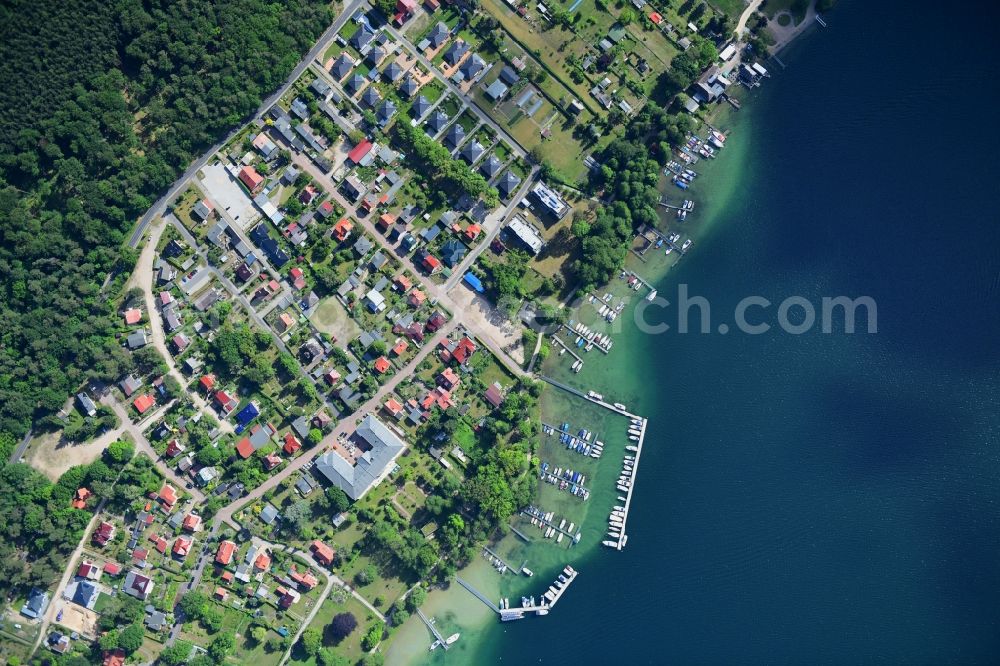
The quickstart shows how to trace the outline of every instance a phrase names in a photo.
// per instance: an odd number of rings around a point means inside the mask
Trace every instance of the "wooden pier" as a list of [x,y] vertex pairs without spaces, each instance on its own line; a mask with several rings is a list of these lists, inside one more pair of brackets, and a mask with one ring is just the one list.
[[493,611],[499,614],[502,610],[487,597],[474,588],[471,584],[465,581],[460,577],[456,575],[455,580],[461,585],[485,604]]
[[557,525],[552,523],[541,516],[532,514],[526,510],[522,510],[519,514],[530,520],[533,519],[537,521],[546,527],[551,527],[556,531],[570,538],[570,546],[573,543],[577,535],[571,533],[561,528]]
[[629,412],[625,409],[621,409],[610,403],[592,397],[576,389],[544,375],[538,375],[542,380],[550,384],[584,399],[599,405],[609,410],[624,416],[632,418],[641,418],[637,415]]
[[[610,348],[606,348],[603,344],[597,342],[598,333],[588,328],[588,334],[572,328],[567,324],[562,324],[570,334],[572,336],[578,336],[586,340],[588,344],[592,345],[606,354],[610,354]],[[581,322],[577,322],[577,325],[584,326]],[[578,360],[583,360],[578,357],[577,357]]]
[[648,421],[642,417],[639,438],[636,444],[636,450],[632,467],[630,482],[625,496],[624,513],[622,517],[622,523],[617,541],[616,549],[620,551],[624,548],[627,539],[626,526],[634,489],[637,472]]
[[519,573],[520,569],[515,569],[496,553],[488,547],[484,546],[483,549],[485,553],[499,561],[506,569],[515,575]]
[[561,346],[565,349],[578,361],[583,363],[583,359],[575,353],[574,349],[568,345],[561,339],[556,335],[554,333],[551,337],[557,344]]
[[440,633],[433,623],[426,616],[418,607],[417,612],[419,616],[427,626],[435,637],[437,641],[445,650],[449,650],[449,646],[446,642],[444,637]]
[[520,531],[515,527],[513,525],[509,525],[510,528],[515,535],[519,537],[527,543],[531,543],[532,539]]

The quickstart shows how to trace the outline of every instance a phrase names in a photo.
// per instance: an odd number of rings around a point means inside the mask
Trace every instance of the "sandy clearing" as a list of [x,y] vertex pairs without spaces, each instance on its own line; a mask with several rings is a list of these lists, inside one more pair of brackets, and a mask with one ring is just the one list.
[[63,440],[60,432],[48,433],[33,439],[30,445],[27,461],[32,467],[46,475],[51,481],[55,481],[72,466],[89,464],[99,458],[107,446],[119,438],[123,430],[119,428],[107,432],[91,441],[83,443],[71,443]]

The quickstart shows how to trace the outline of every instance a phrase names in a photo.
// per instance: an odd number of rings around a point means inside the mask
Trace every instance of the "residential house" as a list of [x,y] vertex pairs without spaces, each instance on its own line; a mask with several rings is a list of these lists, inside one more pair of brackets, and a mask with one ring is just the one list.
[[131,570],[127,575],[123,584],[122,590],[127,594],[143,601],[147,599],[151,593],[154,587],[154,580],[135,571]]

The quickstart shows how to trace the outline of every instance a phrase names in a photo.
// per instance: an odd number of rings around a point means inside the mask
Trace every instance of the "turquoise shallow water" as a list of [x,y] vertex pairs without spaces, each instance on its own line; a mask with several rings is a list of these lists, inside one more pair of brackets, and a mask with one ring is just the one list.
[[449,663],[856,663],[860,662],[995,663],[1000,655],[1000,412],[997,334],[1000,330],[1000,232],[993,194],[998,67],[990,11],[964,16],[960,30],[945,34],[937,28],[955,21],[941,3],[841,1],[826,30],[817,29],[780,56],[785,63],[730,124],[737,130],[721,159],[706,167],[695,221],[696,249],[660,281],[659,291],[670,298],[680,282],[710,300],[715,321],[729,321],[739,298],[758,294],[776,303],[789,296],[870,296],[878,303],[878,334],[645,335],[626,327],[608,359],[590,358],[576,382],[627,402],[651,419],[624,553],[582,548],[570,558],[582,574],[550,616],[468,632],[466,648],[438,658]]

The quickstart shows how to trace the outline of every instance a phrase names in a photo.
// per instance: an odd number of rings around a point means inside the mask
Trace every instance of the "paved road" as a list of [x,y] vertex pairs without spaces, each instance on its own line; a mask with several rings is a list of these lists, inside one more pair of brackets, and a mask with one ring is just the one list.
[[327,450],[342,435],[349,435],[355,428],[355,417],[380,409],[386,397],[402,380],[409,377],[426,357],[435,350],[438,341],[452,332],[457,326],[457,321],[452,321],[444,327],[432,338],[428,339],[424,346],[414,358],[387,381],[374,396],[356,410],[351,418],[344,418],[338,424],[314,449],[294,459],[280,471],[270,477],[261,485],[242,498],[221,509],[214,517],[213,521],[237,524],[233,517],[240,508],[258,499],[270,490],[276,487],[292,474],[301,469]]
[[745,9],[739,18],[734,33],[741,38],[745,31],[747,22],[750,18],[763,3],[765,0],[751,0],[750,4]]
[[[108,393],[100,399],[103,404],[108,405],[116,414],[121,421],[123,431],[129,433],[136,445],[137,451],[145,453],[154,463],[157,469],[179,489],[190,494],[197,504],[206,500],[204,494],[196,488],[185,488],[191,481],[187,478],[180,476],[175,470],[164,462],[153,448],[140,428],[132,422],[126,409]],[[161,407],[145,421],[153,424],[169,408],[169,404]]]
[[10,463],[15,463],[21,460],[29,445],[32,435],[32,431],[30,428],[29,430],[15,449],[10,458]]
[[[284,95],[311,62],[324,52],[329,43],[340,29],[358,9],[368,6],[365,0],[355,0],[345,6],[342,13],[324,33],[313,47],[293,70],[284,84],[263,102],[249,122],[259,119],[276,102]],[[187,185],[188,180],[209,162],[213,155],[234,137],[246,125],[244,124],[234,130],[222,140],[217,143],[187,169],[184,173],[170,188],[141,218],[129,241],[131,247],[136,248],[146,228],[153,219],[162,214],[166,207]]]
[[478,107],[472,100],[470,96],[463,92],[450,79],[446,79],[432,62],[425,57],[391,26],[386,26],[386,30],[406,49],[411,52],[428,71],[434,72],[438,78],[444,82],[447,88],[461,100],[485,123],[494,129],[498,134],[506,139],[520,157],[526,157],[529,153],[506,130]]
[[48,627],[55,618],[63,604],[62,594],[76,570],[75,563],[81,555],[89,537],[107,501],[106,498],[100,502],[85,529],[82,538],[74,551],[68,559],[66,568],[54,592],[49,605],[40,625],[38,636],[30,654],[34,653],[47,634]]
[[[203,576],[207,563],[214,560],[214,553],[211,548],[206,548],[207,544],[215,537],[219,527],[219,523],[213,523],[210,531],[201,533],[204,536],[196,536],[196,543],[201,539],[201,548],[198,563],[191,579],[184,589],[184,593],[197,589]],[[169,647],[175,642],[179,635],[183,626],[183,622],[175,622],[164,644]]]

